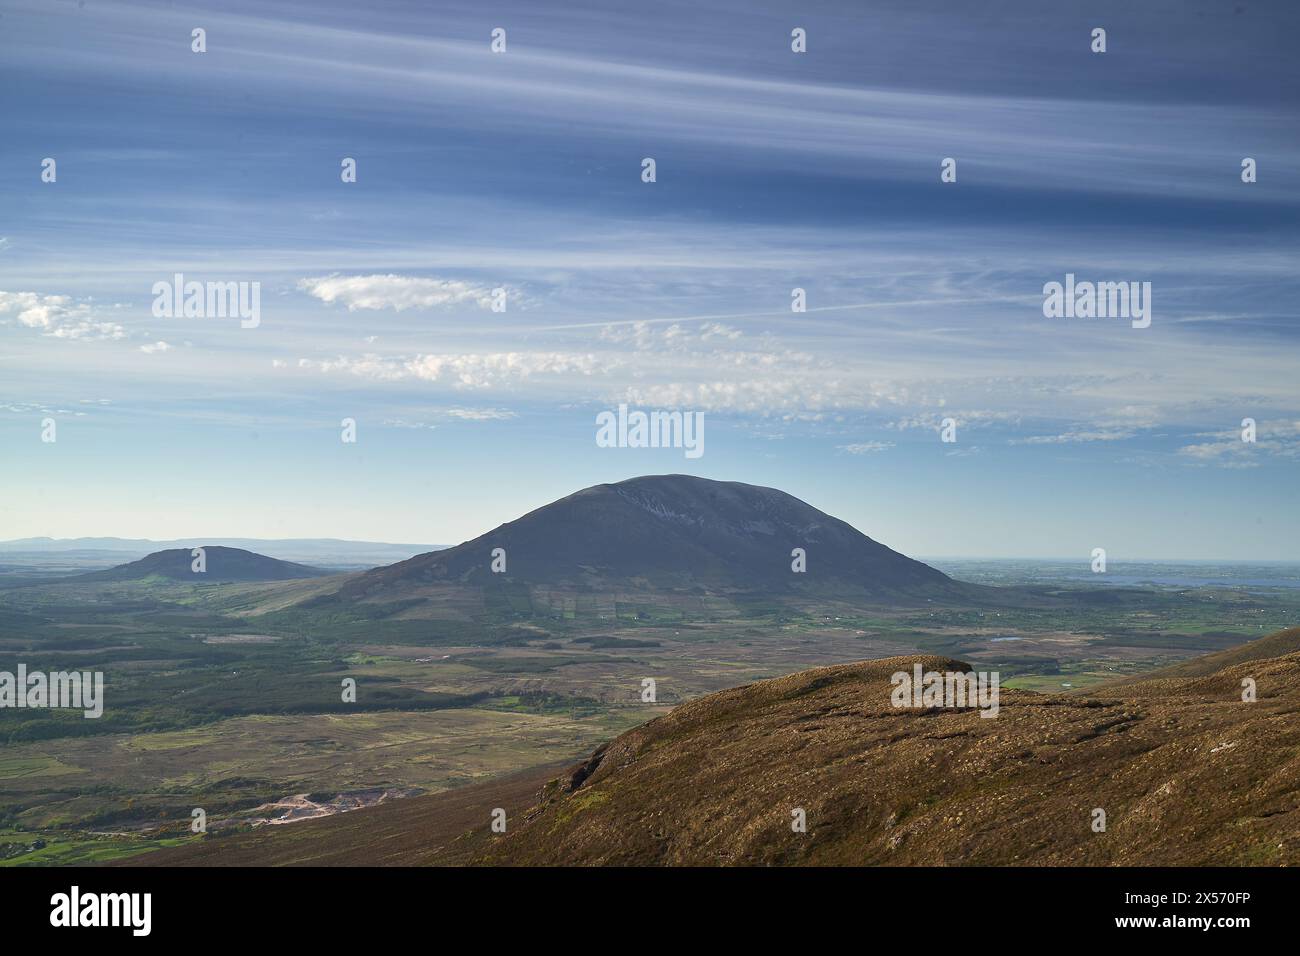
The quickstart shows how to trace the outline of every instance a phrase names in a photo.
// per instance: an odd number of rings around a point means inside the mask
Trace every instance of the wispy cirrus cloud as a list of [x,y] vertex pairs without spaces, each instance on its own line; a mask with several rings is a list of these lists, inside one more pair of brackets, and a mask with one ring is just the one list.
[[1052,435],[1041,435],[1009,439],[1011,445],[1035,445],[1066,444],[1133,439],[1138,433],[1135,429],[1120,429],[1076,429]]
[[[1053,29],[1028,29],[1014,69],[987,71],[969,52],[1006,37],[970,15],[949,14],[941,30],[912,10],[832,15],[824,35],[868,23],[886,30],[911,29],[924,36],[906,58],[845,56],[798,76],[745,61],[736,50],[761,49],[784,22],[769,10],[738,29],[725,10],[690,12],[714,26],[687,32],[673,44],[637,43],[655,21],[632,14],[582,17],[583,29],[574,29],[565,16],[534,28],[528,45],[511,49],[511,70],[482,70],[483,43],[460,34],[479,25],[472,8],[446,10],[441,37],[423,34],[418,23],[361,30],[323,4],[319,22],[303,23],[291,5],[259,4],[255,15],[235,10],[208,13],[209,26],[227,39],[227,59],[211,68],[228,88],[279,98],[305,88],[330,97],[337,115],[368,113],[377,99],[426,121],[455,106],[461,128],[552,132],[578,111],[601,136],[683,141],[730,151],[736,162],[757,152],[788,167],[809,162],[840,170],[887,169],[896,178],[908,165],[933,161],[959,142],[972,171],[1021,189],[1041,187],[1195,195],[1213,192],[1214,179],[1196,174],[1218,158],[1217,144],[1247,137],[1275,156],[1280,183],[1296,170],[1286,148],[1294,142],[1285,113],[1264,100],[1190,106],[1153,87],[1152,65],[1129,61],[1113,66],[1147,94],[1123,99],[1082,96],[1073,71],[1061,69],[1059,42]],[[97,58],[135,82],[186,81],[165,67],[170,35],[188,23],[183,12],[109,3],[86,11],[82,29],[97,32]],[[18,19],[12,56],[16,63],[47,63],[50,41]],[[1169,6],[1155,3],[1132,32],[1175,33]],[[1076,142],[1068,153],[1060,150],[1060,130],[1074,126],[1110,130],[1106,142]],[[1250,201],[1295,202],[1285,190],[1262,179]],[[1158,63],[1184,62],[1188,50],[1171,40],[1159,45]],[[710,38],[724,28],[735,31],[731,56],[716,50]],[[957,88],[937,91],[934,73],[962,70]],[[1148,132],[1158,110],[1166,134],[1153,141]],[[1009,87],[1001,78],[1021,70],[1029,71]],[[1044,16],[1035,4],[1019,14],[1027,18]],[[1272,66],[1281,83],[1289,82],[1279,65]]]
[[870,441],[837,446],[838,449],[853,455],[861,455],[886,451],[891,448],[895,447],[895,443],[891,442]]
[[313,369],[327,373],[342,372],[378,381],[398,381],[409,379],[446,383],[457,389],[479,389],[512,384],[538,376],[576,375],[585,377],[609,370],[609,361],[593,354],[553,352],[513,352],[415,355],[411,357],[390,357],[373,354],[324,360],[300,359],[297,364],[300,369]]
[[941,410],[924,412],[886,423],[885,428],[902,432],[911,430],[938,431],[943,427],[945,419],[951,419],[963,428],[1018,424],[1022,417],[1022,412],[987,409],[969,408],[947,408],[946,402],[940,401]]
[[1300,459],[1300,420],[1280,419],[1255,423],[1255,441],[1244,441],[1244,428],[1202,433],[1197,436],[1211,440],[1185,445],[1178,450],[1179,455],[1193,464],[1210,465],[1226,468],[1246,468],[1259,467],[1267,457],[1290,459]]
[[443,410],[442,414],[449,418],[462,421],[502,421],[517,417],[516,413],[508,409],[490,408],[463,408],[457,407]]
[[648,350],[653,348],[680,349],[692,348],[708,342],[734,342],[743,336],[742,330],[722,322],[706,321],[696,325],[686,322],[677,322],[661,327],[651,321],[637,321],[629,323],[611,323],[600,328],[599,337],[601,341],[619,345],[631,345],[640,350]]
[[385,426],[415,429],[437,429],[440,424],[448,422],[472,422],[476,423],[508,421],[517,417],[516,413],[508,409],[486,407],[482,408],[449,407],[430,410],[428,414],[421,417],[431,420],[386,419],[382,422]]
[[1055,434],[1039,435],[1009,439],[1009,445],[1045,445],[1119,441],[1133,439],[1158,426],[1161,417],[1159,409],[1130,405],[1107,410],[1092,422],[1076,426]]

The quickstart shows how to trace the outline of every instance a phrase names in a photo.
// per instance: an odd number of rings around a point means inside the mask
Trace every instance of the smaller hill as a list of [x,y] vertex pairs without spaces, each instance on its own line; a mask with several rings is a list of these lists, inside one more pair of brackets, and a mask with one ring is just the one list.
[[192,569],[194,559],[191,549],[179,548],[155,552],[139,560],[108,569],[75,576],[66,580],[80,582],[121,582],[157,578],[198,583],[255,582],[293,580],[328,575],[329,571],[277,559],[243,549],[218,546],[204,546],[206,569],[201,574]]

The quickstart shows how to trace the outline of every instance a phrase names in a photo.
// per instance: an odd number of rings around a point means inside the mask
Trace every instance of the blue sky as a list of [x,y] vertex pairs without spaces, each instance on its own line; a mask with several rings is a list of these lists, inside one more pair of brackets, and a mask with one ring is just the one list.
[[[649,473],[683,472],[781,487],[908,554],[945,555],[1143,558],[1300,559],[1300,511],[1293,498],[1300,458],[1300,274],[1300,79],[1290,47],[1300,13],[1287,3],[819,3],[381,4],[0,2],[0,445],[4,449],[0,536],[332,536],[454,544],[583,486]],[[705,412],[706,454],[595,446],[595,414],[618,405]],[[1043,284],[1069,274],[1096,281],[1151,281],[1153,323],[1043,317]],[[188,279],[261,282],[261,322],[153,317],[151,286],[180,272]],[[1090,30],[1107,29],[1107,53],[1090,53]],[[807,289],[808,312],[790,312],[791,288]],[[357,444],[339,441],[342,418],[358,421]],[[807,29],[808,53],[790,52],[792,28]],[[1241,183],[1242,157],[1258,161],[1258,182]],[[939,182],[944,157],[957,159],[957,183]],[[357,183],[340,181],[342,158],[357,159]],[[508,289],[506,313],[490,310],[491,289]],[[207,30],[207,53],[191,53],[192,28]],[[42,158],[57,159],[57,183],[41,182]],[[1258,442],[1239,440],[1244,417],[1258,421]],[[656,159],[657,182],[641,182],[642,158]],[[955,418],[957,442],[941,443],[938,427]],[[506,53],[488,48],[495,27],[506,29]],[[44,418],[57,421],[57,442],[40,441]]]

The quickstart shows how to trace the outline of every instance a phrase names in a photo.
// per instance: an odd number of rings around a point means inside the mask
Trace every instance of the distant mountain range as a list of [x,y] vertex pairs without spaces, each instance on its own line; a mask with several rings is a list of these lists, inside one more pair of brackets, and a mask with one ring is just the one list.
[[323,538],[315,539],[271,539],[204,537],[167,540],[133,539],[110,537],[87,537],[58,539],[46,537],[33,537],[0,542],[0,563],[53,564],[92,567],[113,565],[165,550],[203,546],[219,546],[243,549],[284,560],[337,569],[370,568],[403,560],[414,555],[440,549],[443,545],[390,543]]
[[[965,584],[876,542],[853,527],[784,492],[767,487],[681,475],[660,475],[589,487],[536,510],[463,544],[407,556],[413,545],[382,545],[321,539],[251,542],[257,549],[224,546],[223,541],[246,539],[202,539],[147,554],[138,560],[76,577],[88,581],[129,580],[158,575],[179,580],[221,581],[288,580],[350,569],[347,564],[288,560],[284,554],[311,554],[351,545],[374,557],[397,550],[404,558],[340,580],[339,589],[309,598],[314,607],[359,601],[421,603],[431,584],[476,589],[516,585],[583,591],[669,591],[693,593],[807,594],[884,603],[915,604],[927,601],[983,601],[1012,591]],[[71,548],[152,545],[156,543],[121,539],[87,538],[66,540],[30,539],[0,545],[0,556],[19,554],[21,548],[44,548],[48,554],[72,554]],[[209,548],[209,576],[198,580],[189,570],[191,547]]]
[[218,546],[199,546],[202,550],[203,571],[193,569],[196,559],[191,548],[162,550],[136,561],[105,570],[86,573],[66,580],[73,581],[131,581],[157,577],[196,583],[252,582],[292,580],[329,575],[330,571],[281,560],[241,549]]
[[536,510],[463,544],[372,570],[345,583],[340,596],[375,599],[440,582],[485,586],[510,582],[601,589],[635,586],[651,589],[717,589],[747,591],[782,589],[832,589],[842,596],[918,598],[965,595],[971,588],[920,562],[893,551],[845,523],[782,491],[760,486],[681,475],[645,476],[587,488]]

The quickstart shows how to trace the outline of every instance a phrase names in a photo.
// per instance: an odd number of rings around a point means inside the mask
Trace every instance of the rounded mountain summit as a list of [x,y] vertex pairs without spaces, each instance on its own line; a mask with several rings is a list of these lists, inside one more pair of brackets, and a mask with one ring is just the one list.
[[[659,475],[588,487],[455,547],[422,555],[360,575],[343,590],[354,597],[373,596],[406,586],[440,582],[489,586],[498,582],[607,588],[614,586],[714,590],[827,589],[881,598],[956,598],[968,588],[927,565],[900,554],[790,494],[768,487],[682,475]],[[505,572],[492,571],[493,550],[504,550]],[[795,549],[803,549],[806,571],[795,571]]]

